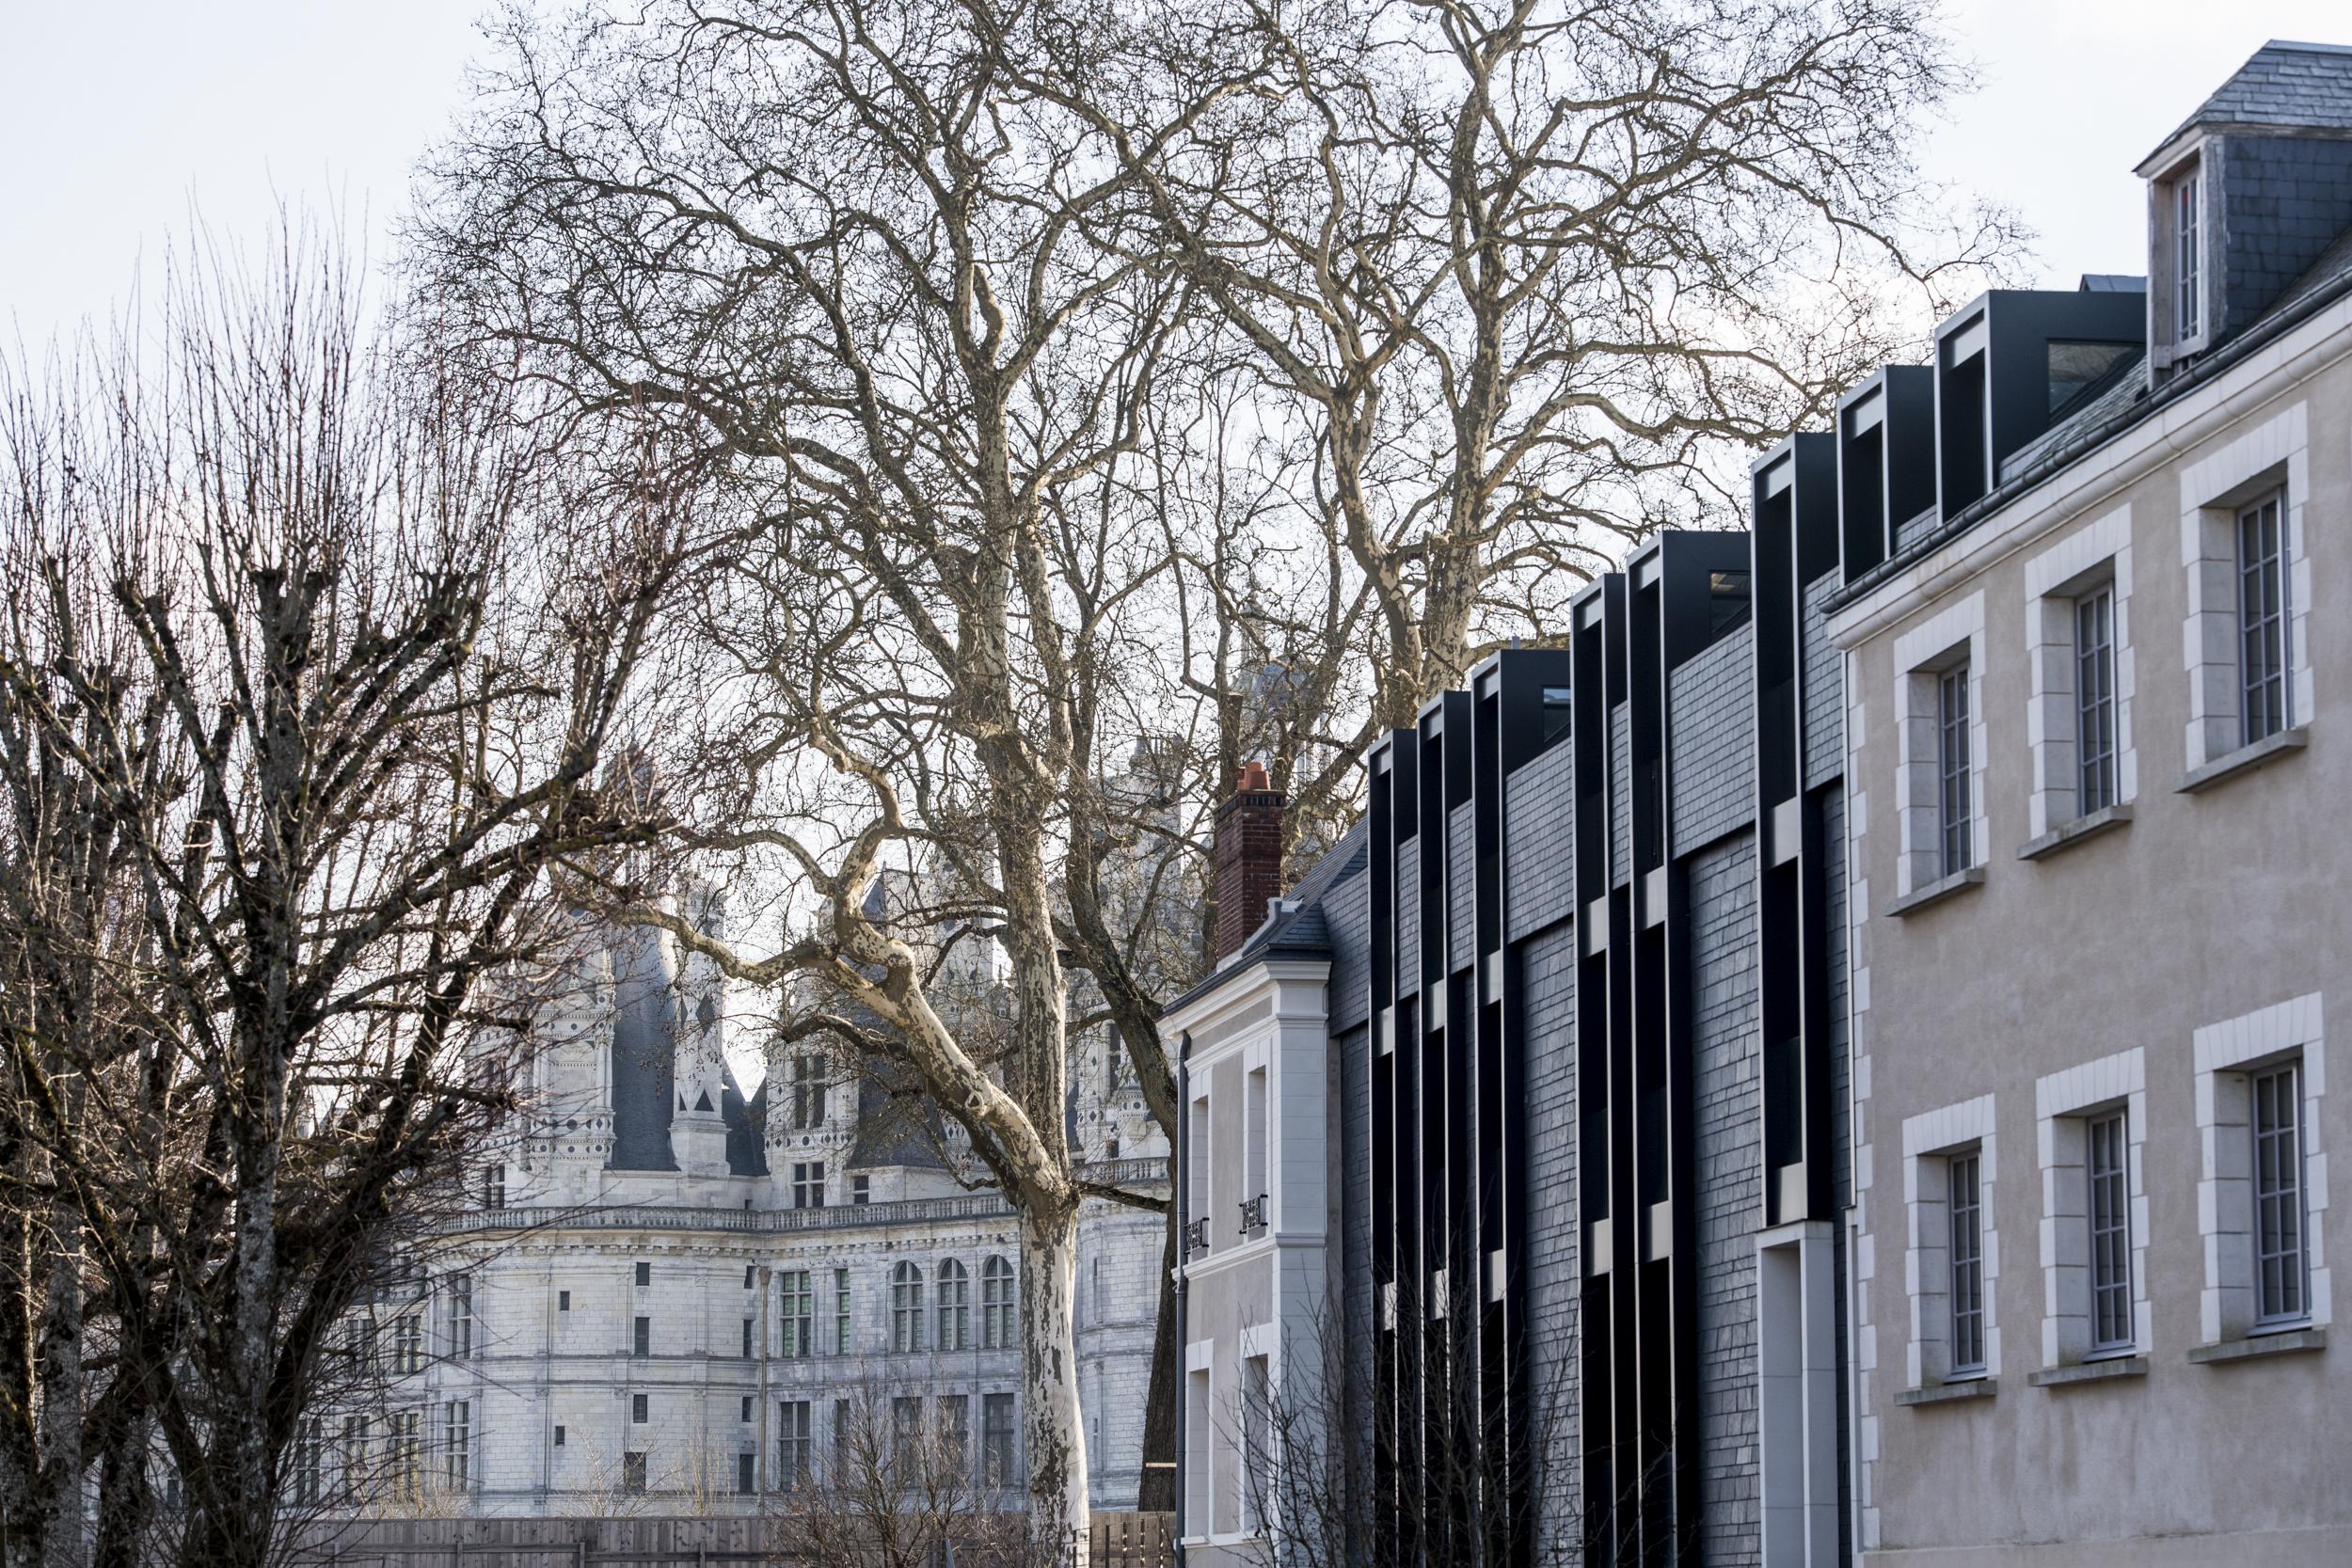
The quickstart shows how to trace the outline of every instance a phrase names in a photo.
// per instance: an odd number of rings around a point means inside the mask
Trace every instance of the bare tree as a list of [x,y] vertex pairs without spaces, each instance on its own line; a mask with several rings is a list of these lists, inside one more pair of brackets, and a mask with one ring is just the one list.
[[[1073,1227],[1085,1197],[1066,1132],[1071,988],[1063,958],[1070,857],[1100,843],[1092,805],[1117,690],[1155,633],[1136,608],[1168,572],[1158,535],[1116,477],[1136,449],[1183,313],[1184,285],[1088,244],[1082,223],[1120,179],[1097,133],[1012,87],[1009,61],[1038,47],[1032,13],[912,0],[752,0],[718,7],[666,2],[551,27],[511,22],[478,113],[436,169],[440,204],[419,235],[436,299],[562,394],[583,427],[621,408],[662,412],[711,456],[704,475],[744,521],[734,577],[707,594],[708,723],[676,738],[675,767],[696,776],[692,850],[773,863],[807,932],[759,957],[642,906],[633,911],[754,985],[810,973],[842,1002],[827,1027],[914,1075],[1021,1216],[1027,1481],[1035,1517],[1082,1553],[1088,1492],[1072,1332]],[[915,865],[935,871],[956,908],[935,911],[1009,958],[1001,1011],[967,1029],[934,1002],[927,954],[866,903],[879,874]]]
[[866,1374],[836,1394],[823,1458],[776,1495],[771,1516],[778,1522],[771,1541],[787,1560],[814,1568],[934,1568],[944,1560],[971,1564],[976,1568],[1059,1568],[1068,1556],[1052,1539],[1039,1540],[1025,1511],[1005,1511],[1000,1504],[1008,1489],[1017,1490],[1018,1475],[991,1473],[992,1458],[975,1451],[969,1423],[953,1420],[938,1400],[896,1393],[886,1378]]
[[184,1564],[261,1564],[282,1524],[289,1451],[340,1356],[336,1327],[390,1269],[402,1218],[430,1210],[473,1139],[512,1102],[512,1061],[460,1047],[487,1023],[481,985],[564,942],[566,869],[648,840],[660,826],[629,789],[599,786],[600,760],[629,718],[686,524],[631,471],[555,470],[524,443],[496,384],[455,360],[396,366],[369,328],[356,286],[332,256],[294,234],[252,269],[208,255],[175,278],[150,363],[126,351],[45,387],[16,372],[5,389],[8,612],[0,629],[0,802],[8,814],[0,904],[10,1243],[29,1236],[37,1267],[0,1272],[12,1321],[42,1324],[29,1390],[19,1340],[0,1458],[19,1560],[78,1561],[82,1476],[100,1468],[98,1559],[125,1561],[158,1530],[150,1467],[172,1475],[185,1508],[176,1556]]
[[1225,323],[1254,366],[1263,428],[1295,443],[1295,517],[1343,553],[1352,574],[1327,626],[1362,631],[1372,687],[1355,736],[1293,788],[1304,830],[1345,809],[1360,749],[1505,639],[1557,636],[1565,598],[1626,544],[1660,525],[1737,513],[1725,461],[1817,420],[1852,378],[1920,336],[1921,309],[2014,251],[2010,222],[1923,182],[1914,160],[1922,123],[1965,80],[1924,0],[1869,0],[1827,11],[1755,0],[1337,0],[1279,6],[1122,5],[1042,34],[1052,47],[1024,56],[1024,83],[1093,123],[1139,182],[1137,199],[1094,218],[1118,225],[1125,249],[1187,279]]

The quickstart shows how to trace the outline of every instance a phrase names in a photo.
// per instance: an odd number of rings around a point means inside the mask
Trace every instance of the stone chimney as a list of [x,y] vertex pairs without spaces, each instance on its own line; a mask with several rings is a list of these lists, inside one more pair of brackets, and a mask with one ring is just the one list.
[[1219,807],[1216,819],[1214,860],[1216,907],[1213,956],[1219,963],[1238,950],[1266,918],[1268,900],[1281,894],[1282,821],[1287,797],[1271,785],[1263,764],[1252,761],[1242,768],[1234,793]]

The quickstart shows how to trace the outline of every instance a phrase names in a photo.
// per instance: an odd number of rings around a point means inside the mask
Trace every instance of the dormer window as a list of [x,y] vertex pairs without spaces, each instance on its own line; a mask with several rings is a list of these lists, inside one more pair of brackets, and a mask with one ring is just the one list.
[[2174,177],[2170,184],[2171,230],[2175,280],[2175,342],[2185,345],[2197,339],[2202,331],[2200,253],[2201,210],[2200,165],[2192,160]]

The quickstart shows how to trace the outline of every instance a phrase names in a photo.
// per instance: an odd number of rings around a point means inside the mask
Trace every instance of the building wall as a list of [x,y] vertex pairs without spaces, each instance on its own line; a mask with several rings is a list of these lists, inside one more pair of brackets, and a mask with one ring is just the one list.
[[[2212,1093],[2200,1087],[2200,1028],[2224,1024],[2249,1041],[2298,998],[2309,1027],[2344,1008],[2351,845],[2340,828],[2352,738],[2337,711],[2352,699],[2352,313],[2341,305],[1838,612],[1836,630],[1849,651],[1855,1044],[1857,1385],[1862,1402],[1861,1544],[1881,1563],[1976,1564],[2352,1560],[2352,1509],[2335,1431],[2352,1382],[2339,1350],[2212,1363],[2191,1359],[2208,1342],[2206,1217],[2228,1195],[2207,1182],[2207,1159],[2242,1160],[2243,1129],[2214,1128]],[[2185,660],[2208,646],[2190,610],[2200,509],[2276,463],[2298,493],[2302,531],[2291,596],[2310,613],[2299,714],[2308,744],[2198,793],[2175,789],[2203,753]],[[2139,1242],[2145,1247],[2139,1374],[2037,1387],[2055,1285],[2043,1266],[2059,1217],[2044,1225],[2042,1079],[2132,1051],[2142,1054]],[[2102,527],[2129,543],[2128,655],[2119,673],[2135,756],[2127,824],[2030,860],[2034,698],[2028,587],[2046,553]],[[1980,1100],[1994,1149],[1991,1396],[1907,1406],[1913,1331],[1905,1145],[1937,1135],[1919,1117]],[[1894,918],[1903,775],[1895,698],[1903,639],[1944,615],[1982,628],[1981,883]],[[2313,1323],[2330,1316],[2324,1260],[2344,1228],[2326,1202],[2327,1150],[2352,1147],[2352,1098],[2318,1093],[2312,1101]],[[2306,1053],[2312,1089],[2320,1090],[2322,1041]],[[2209,573],[2196,592],[2230,591]]]

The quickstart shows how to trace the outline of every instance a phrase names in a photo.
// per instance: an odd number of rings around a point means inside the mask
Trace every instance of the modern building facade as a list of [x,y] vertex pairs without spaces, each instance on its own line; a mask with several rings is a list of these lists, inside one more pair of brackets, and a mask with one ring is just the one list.
[[[1552,647],[1503,653],[1373,752],[1365,818],[1164,1022],[1185,1069],[1177,1190],[1189,1224],[1180,1282],[1187,1385],[1180,1533],[1200,1561],[1263,1561],[1279,1531],[1322,1530],[1337,1485],[1348,1560],[1457,1563],[2069,1565],[2352,1561],[2329,1307],[2328,1161],[2352,1130],[2326,1092],[2326,993],[2352,950],[2333,890],[2352,868],[2328,806],[2352,791],[2325,715],[2346,659],[2352,562],[2328,553],[2352,486],[2352,50],[2268,45],[2151,156],[2148,268],[2064,291],[1988,293],[1940,326],[1930,364],[1885,366],[1843,399],[1833,430],[1799,436],[1756,462],[1747,531],[1661,536],[1578,597]],[[1278,809],[1243,790],[1228,814]]]
[[1312,1413],[1335,1429],[1323,1476],[1356,1487],[1345,1544],[1383,1560],[1512,1562],[1836,1562],[1846,1549],[1847,1418],[1840,1378],[1845,1181],[1840,672],[1818,609],[1838,585],[1835,537],[1772,509],[1759,533],[1664,535],[1577,599],[1566,647],[1503,653],[1374,752],[1368,817],[1163,1024],[1185,1066],[1181,1190],[1190,1225],[1182,1274],[1187,1389],[1183,1536],[1207,1561],[1261,1560],[1269,1513],[1333,1511],[1324,1479],[1311,1500],[1279,1470],[1312,1458],[1279,1430]]
[[1846,400],[1808,504],[1840,512],[1848,555],[1829,625],[1847,659],[1855,953],[1858,1535],[1867,1561],[1944,1566],[2352,1562],[2344,1352],[2330,1349],[2328,1150],[2352,1148],[2352,1109],[2328,1092],[2328,1015],[2345,1011],[2352,852],[2336,820],[2352,793],[2352,741],[2334,719],[2352,676],[2352,50],[2277,43],[2261,51],[2142,164],[2151,217],[2146,291],[1983,296],[1939,328],[1933,364],[1890,371]]
[[[959,1180],[960,1148],[916,1101],[840,1069],[816,1046],[775,1047],[757,1093],[742,1096],[729,1063],[723,992],[715,975],[650,932],[589,942],[575,975],[536,1009],[528,1118],[506,1146],[486,1150],[467,1206],[420,1255],[417,1274],[354,1327],[372,1338],[380,1388],[315,1422],[295,1458],[294,1497],[303,1505],[434,1514],[752,1513],[770,1510],[822,1471],[847,1422],[886,1422],[951,1438],[968,1458],[974,1488],[1015,1506],[1025,1478],[1021,1449],[1020,1277],[1012,1218],[1001,1196]],[[1096,1202],[1080,1220],[1076,1339],[1095,1506],[1135,1506],[1165,1227],[1158,1213]],[[1072,1124],[1088,1177],[1145,1191],[1165,1190],[1168,1151],[1121,1053],[1097,1034],[1073,1053]]]

